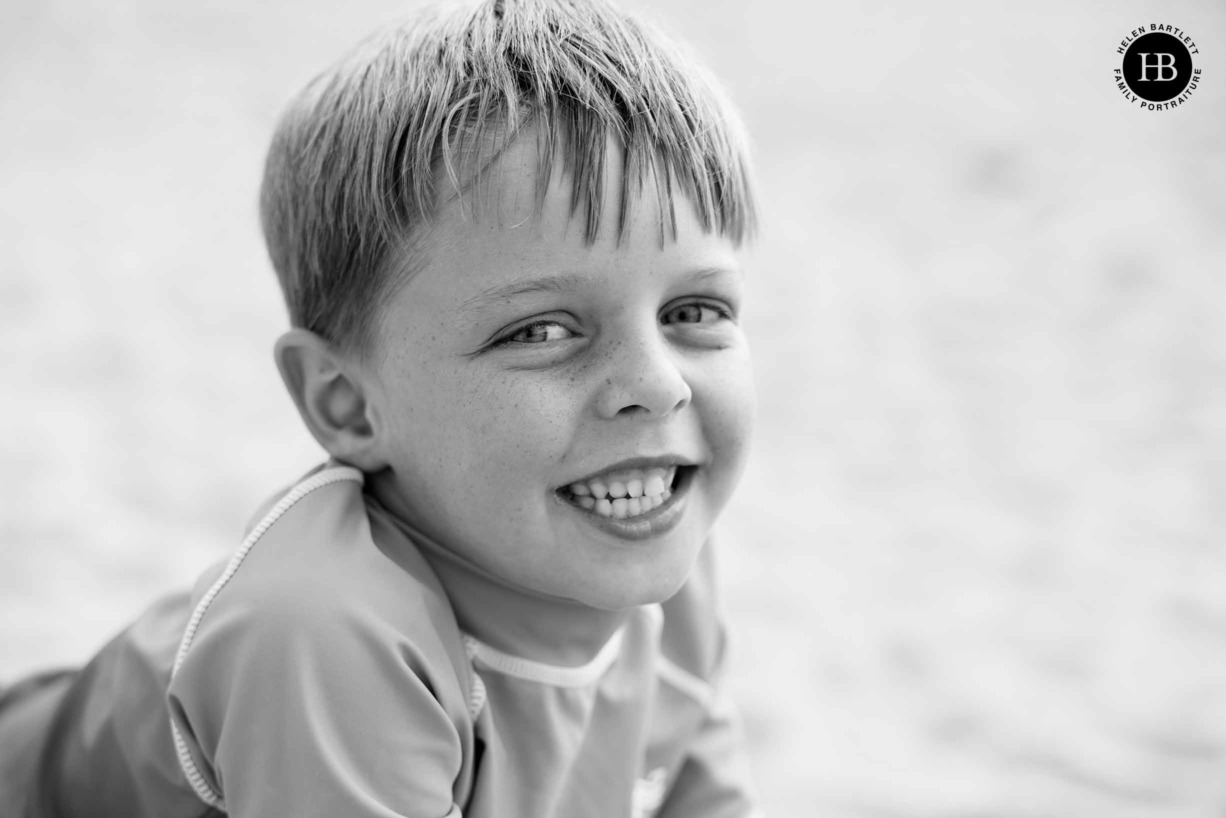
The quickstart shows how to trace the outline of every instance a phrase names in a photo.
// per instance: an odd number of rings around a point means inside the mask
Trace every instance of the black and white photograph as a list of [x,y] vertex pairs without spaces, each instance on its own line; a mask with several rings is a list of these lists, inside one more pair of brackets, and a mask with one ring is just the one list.
[[0,818],[1223,818],[1226,814],[1226,5],[1214,0],[1013,3],[672,0],[275,0],[253,4],[8,0],[0,15]]

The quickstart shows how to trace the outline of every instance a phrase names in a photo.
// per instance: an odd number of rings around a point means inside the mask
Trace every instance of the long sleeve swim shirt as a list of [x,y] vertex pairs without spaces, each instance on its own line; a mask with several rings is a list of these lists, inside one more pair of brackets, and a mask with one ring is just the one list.
[[[710,546],[681,592],[664,603],[611,614],[504,585],[407,527],[364,492],[361,472],[331,463],[311,473],[268,506],[233,557],[203,575],[193,591],[163,600],[107,645],[92,661],[31,707],[45,714],[46,729],[8,727],[23,721],[21,700],[0,711],[0,791],[0,804],[30,818],[75,818],[79,816],[293,818],[745,818],[755,813],[735,712],[720,688],[725,638],[715,604]],[[567,638],[596,634],[602,640],[580,665],[541,661],[537,647],[553,625]]]

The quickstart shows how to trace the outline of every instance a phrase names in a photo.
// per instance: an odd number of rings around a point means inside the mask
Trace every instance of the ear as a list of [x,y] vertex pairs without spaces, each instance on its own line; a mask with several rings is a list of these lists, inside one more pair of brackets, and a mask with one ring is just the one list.
[[333,348],[327,341],[310,331],[296,328],[285,333],[276,342],[274,354],[282,379],[308,429],[321,446],[335,458],[367,472],[377,471],[386,465],[378,450],[378,416],[370,397],[371,386],[359,362]]

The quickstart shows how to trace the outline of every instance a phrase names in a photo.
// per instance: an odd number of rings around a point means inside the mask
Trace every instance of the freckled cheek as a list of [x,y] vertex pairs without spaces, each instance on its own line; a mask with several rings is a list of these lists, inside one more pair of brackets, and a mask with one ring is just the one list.
[[458,384],[449,399],[438,404],[436,413],[448,428],[457,448],[465,452],[464,460],[479,466],[481,474],[473,478],[476,483],[497,482],[531,485],[533,475],[552,477],[552,467],[566,451],[573,436],[575,401],[574,390],[545,379],[520,374],[514,378],[491,377]]

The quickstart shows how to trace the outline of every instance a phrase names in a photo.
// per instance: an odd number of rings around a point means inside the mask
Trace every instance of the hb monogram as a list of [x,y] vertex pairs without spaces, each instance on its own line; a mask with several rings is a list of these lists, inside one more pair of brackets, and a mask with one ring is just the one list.
[[[1141,63],[1140,81],[1151,81],[1148,72],[1151,67],[1156,69],[1157,76],[1153,79],[1160,81],[1170,81],[1176,79],[1179,73],[1175,65],[1175,55],[1170,53],[1140,53]],[[1156,62],[1152,64],[1147,60],[1151,56],[1157,58]],[[1165,75],[1168,68],[1170,72],[1170,76]]]

